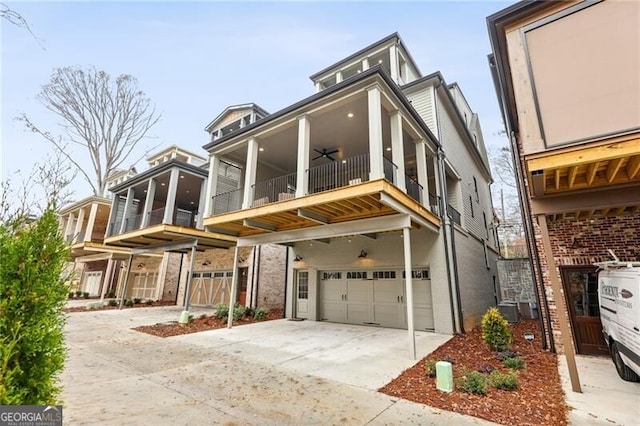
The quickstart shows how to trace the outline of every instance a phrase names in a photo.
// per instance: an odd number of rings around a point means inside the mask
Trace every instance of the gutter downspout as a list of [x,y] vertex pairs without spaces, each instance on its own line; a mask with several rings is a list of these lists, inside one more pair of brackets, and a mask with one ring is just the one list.
[[258,298],[259,292],[260,274],[261,258],[261,245],[257,246],[258,251],[257,254],[257,260],[255,268],[256,272],[255,287],[255,299],[256,307],[258,307],[259,302]]
[[[184,257],[185,254],[184,253],[180,253],[180,262],[178,272],[178,276],[177,280],[178,284],[177,289],[179,289],[181,277],[182,275],[182,269]],[[177,305],[178,293],[180,293],[176,290],[175,298],[174,303],[176,303]],[[184,295],[187,297],[188,297],[188,295]]]
[[285,267],[284,291],[284,299],[283,314],[283,318],[286,318],[286,313],[287,293],[287,284],[288,280],[289,264],[289,255],[290,247],[286,246]]
[[455,287],[456,297],[458,312],[458,317],[459,325],[461,333],[465,333],[463,317],[459,282],[459,277],[457,265],[457,254],[455,242],[455,226],[452,220],[448,219],[447,221],[450,228],[451,243],[451,247],[453,259],[453,267]]
[[256,247],[254,247],[252,251],[252,261],[251,282],[251,290],[249,305],[251,308],[255,308],[254,303],[255,297],[254,297],[256,293],[255,289],[256,275],[255,277],[256,257]]
[[[518,193],[518,197],[523,218],[525,237],[529,250],[530,266],[532,270],[532,276],[536,277],[534,284],[534,288],[538,302],[542,301],[549,328],[549,348],[552,353],[555,353],[555,344],[553,338],[548,301],[546,295],[542,298],[540,286],[544,286],[540,259],[537,252],[533,236],[535,234],[533,229],[531,213],[528,202],[525,199],[526,189],[524,186],[524,178],[520,161],[515,153],[519,152],[515,132],[511,131],[509,137],[511,148],[512,160],[515,168]],[[542,349],[547,350],[547,334],[545,330],[543,314],[539,313],[539,319],[542,336]]]

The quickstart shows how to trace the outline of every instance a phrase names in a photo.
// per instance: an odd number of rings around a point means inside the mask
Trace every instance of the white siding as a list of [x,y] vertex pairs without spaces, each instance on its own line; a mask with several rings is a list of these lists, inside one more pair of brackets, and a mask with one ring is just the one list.
[[438,132],[436,118],[434,110],[434,92],[433,87],[430,86],[415,92],[407,94],[407,97],[412,104],[412,105],[435,136]]

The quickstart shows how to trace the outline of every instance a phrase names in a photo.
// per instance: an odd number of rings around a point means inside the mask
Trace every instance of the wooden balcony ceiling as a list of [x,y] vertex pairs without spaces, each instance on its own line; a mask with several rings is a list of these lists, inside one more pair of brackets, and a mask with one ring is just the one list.
[[[601,144],[597,146],[581,147],[560,152],[546,153],[526,159],[533,196],[551,195],[598,188],[627,186],[640,183],[640,138],[631,139]],[[541,181],[537,182],[541,172],[543,177]]]
[[99,253],[111,253],[115,255],[128,255],[130,251],[128,248],[108,246],[103,243],[99,242],[86,242],[82,242],[76,243],[71,246],[71,255],[72,259],[79,257],[91,255]]
[[602,219],[612,217],[617,217],[629,215],[636,215],[640,213],[640,195],[636,204],[632,205],[628,205],[612,208],[604,208],[584,210],[579,210],[548,215],[549,220],[556,222],[559,221],[578,221],[585,220]]
[[203,221],[206,227],[215,231],[243,237],[324,225],[397,214],[397,210],[382,201],[383,197],[389,197],[399,205],[436,227],[440,227],[440,219],[425,207],[388,182],[382,179],[291,199],[270,204],[208,217]]
[[109,246],[113,246],[133,248],[142,248],[148,246],[181,241],[197,239],[197,250],[202,251],[215,248],[227,248],[235,246],[236,238],[229,236],[176,225],[160,224],[149,227],[112,236],[105,239],[105,244]]

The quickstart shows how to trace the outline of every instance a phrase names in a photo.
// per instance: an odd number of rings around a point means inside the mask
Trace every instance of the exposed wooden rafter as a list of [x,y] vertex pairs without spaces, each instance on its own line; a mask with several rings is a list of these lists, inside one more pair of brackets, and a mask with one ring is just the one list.
[[615,158],[617,159],[610,160],[609,164],[607,168],[606,176],[609,183],[613,182],[620,169],[623,159],[624,158]]

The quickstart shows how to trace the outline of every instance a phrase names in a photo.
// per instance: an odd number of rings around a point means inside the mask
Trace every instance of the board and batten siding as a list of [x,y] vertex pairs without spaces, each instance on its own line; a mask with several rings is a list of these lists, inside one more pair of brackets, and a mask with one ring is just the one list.
[[428,86],[428,87],[406,95],[414,108],[418,113],[434,135],[438,135],[437,123],[434,106],[434,91],[432,86]]

